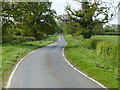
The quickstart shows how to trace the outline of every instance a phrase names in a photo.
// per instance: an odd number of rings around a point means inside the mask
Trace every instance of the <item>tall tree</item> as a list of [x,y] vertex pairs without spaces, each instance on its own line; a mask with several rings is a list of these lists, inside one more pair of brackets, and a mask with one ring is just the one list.
[[[11,2],[13,3],[4,2],[2,8],[3,6],[3,11],[2,9],[3,15],[2,14],[3,18],[3,27],[5,28],[4,30],[6,31],[8,27],[12,25],[11,23],[15,24],[13,26],[15,25],[15,27],[20,28],[22,29],[21,33],[23,34],[21,35],[28,36],[33,36],[37,38],[37,39],[41,39],[42,37],[48,33],[52,33],[56,32],[56,29],[57,25],[55,21],[56,12],[55,11],[51,9],[51,4],[53,3],[49,2]],[[8,23],[8,20],[10,22]],[[10,24],[11,25],[7,25],[9,24]],[[3,34],[5,33],[4,31]]]
[[82,34],[84,38],[89,38],[93,35],[93,31],[97,29],[96,27],[99,25],[101,25],[101,26],[109,21],[109,17],[111,17],[114,15],[112,14],[110,15],[108,14],[109,8],[107,7],[100,6],[102,5],[98,2],[94,2],[92,3],[87,0],[85,1],[79,2],[81,1],[75,0],[76,1],[80,3],[81,3],[81,8],[77,10],[72,10],[70,5],[67,5],[65,10],[67,14],[67,18],[63,18],[61,19],[65,22],[67,22],[67,24],[69,24],[68,22],[72,22],[70,21],[74,22],[73,21],[79,24],[80,28],[78,31],[76,35],[78,35]]

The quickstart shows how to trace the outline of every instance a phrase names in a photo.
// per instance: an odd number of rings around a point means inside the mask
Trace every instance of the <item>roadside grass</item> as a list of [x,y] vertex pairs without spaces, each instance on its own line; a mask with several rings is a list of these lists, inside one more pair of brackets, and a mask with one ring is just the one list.
[[120,42],[118,42],[118,38],[120,38],[120,36],[116,36],[108,35],[95,35],[91,37],[91,38],[99,40],[103,40],[103,41],[115,43],[120,43]]
[[52,35],[50,36],[44,40],[36,41],[32,41],[16,44],[3,44],[2,47],[2,86],[3,88],[6,84],[9,77],[9,76],[14,68],[14,67],[22,57],[24,57],[27,53],[31,51],[42,47],[47,45],[51,43],[55,43],[53,42],[57,41],[57,35]]
[[71,37],[66,35],[67,36],[64,36],[66,41],[68,42],[68,43],[65,49],[65,54],[68,60],[76,67],[85,73],[89,76],[93,78],[101,83],[108,88],[118,88],[118,66],[117,66],[113,64],[107,59],[103,59],[102,56],[96,54],[95,50],[91,49],[89,49],[82,44],[82,38],[81,41],[79,36],[78,38],[80,39],[75,39]]

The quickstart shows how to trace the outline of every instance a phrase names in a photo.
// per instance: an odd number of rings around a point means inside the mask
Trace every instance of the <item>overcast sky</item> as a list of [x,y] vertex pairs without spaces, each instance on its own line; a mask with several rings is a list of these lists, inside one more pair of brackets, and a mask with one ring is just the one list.
[[[52,5],[52,9],[56,9],[54,10],[58,13],[56,14],[59,15],[65,14],[65,10],[64,12],[65,7],[67,4],[67,3],[71,5],[72,8],[77,9],[80,7],[80,4],[75,1],[71,0],[49,0],[53,2]],[[109,6],[113,5],[112,6],[116,7],[118,3],[120,0],[104,0],[104,2],[108,2],[112,4]],[[118,18],[116,17],[118,16],[114,17],[114,18],[111,22],[110,20],[110,24],[117,24],[118,22]]]

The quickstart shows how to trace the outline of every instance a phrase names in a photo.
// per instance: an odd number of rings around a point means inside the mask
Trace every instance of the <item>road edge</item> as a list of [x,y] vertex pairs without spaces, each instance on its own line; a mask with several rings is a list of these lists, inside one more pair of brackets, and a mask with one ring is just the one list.
[[[19,62],[15,65],[15,67],[10,75],[6,85],[5,88],[9,88],[13,77],[15,72],[17,70],[18,67],[25,58],[28,57],[31,54],[35,52],[37,50],[42,48],[35,49],[35,50],[33,50],[33,51],[29,52],[25,56],[19,60]],[[53,44],[57,42],[51,43],[51,44],[47,45],[48,46]],[[46,47],[46,46],[45,46]],[[42,47],[43,48],[43,47]]]
[[20,60],[15,66],[15,67],[10,75],[7,83],[5,87],[5,88],[9,88],[10,86],[10,84],[14,75],[14,74],[18,67],[25,58],[37,50],[34,50],[28,53],[21,59]]
[[106,90],[108,90],[108,88],[103,85],[99,82],[92,78],[88,76],[84,73],[73,66],[66,58],[64,52],[64,50],[67,44],[67,41],[65,45],[65,46],[62,51],[62,53],[63,57],[70,67],[73,68],[73,69],[81,74],[94,82]]

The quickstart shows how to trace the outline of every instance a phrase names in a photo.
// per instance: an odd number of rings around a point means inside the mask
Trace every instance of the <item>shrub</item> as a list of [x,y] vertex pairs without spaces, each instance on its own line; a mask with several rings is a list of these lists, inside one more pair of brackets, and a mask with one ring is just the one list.
[[102,57],[108,60],[111,60],[112,63],[116,65],[118,64],[118,59],[120,58],[118,58],[120,54],[120,44],[117,44],[109,42],[104,42],[100,40],[92,39],[84,39],[83,41],[83,45],[88,48],[96,49],[96,53],[100,55],[102,55]]
[[97,43],[101,41],[102,40],[90,39],[84,39],[83,42],[84,46],[87,46],[85,47],[96,49]]
[[118,63],[118,59],[120,47],[120,45],[108,42],[99,42],[97,45],[96,52],[97,50],[97,54],[99,54],[103,56],[103,58],[109,58],[112,62],[113,64],[117,64]]
[[2,43],[7,43],[12,41],[13,37],[14,36],[3,36],[2,39]]
[[27,37],[23,36],[25,37],[19,36],[6,36],[2,37],[2,43],[20,43],[28,41],[34,41],[37,40],[33,37]]

